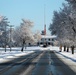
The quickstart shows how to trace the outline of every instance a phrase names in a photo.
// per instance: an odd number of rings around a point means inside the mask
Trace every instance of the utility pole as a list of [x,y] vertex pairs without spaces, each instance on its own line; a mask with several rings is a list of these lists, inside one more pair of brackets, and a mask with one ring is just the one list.
[[6,51],[6,43],[7,33],[7,29],[6,31],[7,27],[8,26],[10,25],[5,25],[5,53]]
[[9,37],[10,41],[10,52],[11,50],[11,45],[12,41],[11,38],[12,40],[11,34],[12,36],[12,29],[13,25],[8,26],[10,27],[10,39]]
[[10,23],[7,21],[5,21],[9,19],[4,16],[3,18],[3,22],[5,26],[5,53],[6,51],[6,41],[7,35],[6,37],[7,33],[6,35],[7,30],[7,26],[10,26],[6,23]]

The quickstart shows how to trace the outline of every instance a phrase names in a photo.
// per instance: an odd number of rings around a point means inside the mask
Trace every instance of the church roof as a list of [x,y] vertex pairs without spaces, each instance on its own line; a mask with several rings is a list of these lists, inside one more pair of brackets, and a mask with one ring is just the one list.
[[43,35],[40,37],[45,38],[56,38],[56,36],[47,35]]

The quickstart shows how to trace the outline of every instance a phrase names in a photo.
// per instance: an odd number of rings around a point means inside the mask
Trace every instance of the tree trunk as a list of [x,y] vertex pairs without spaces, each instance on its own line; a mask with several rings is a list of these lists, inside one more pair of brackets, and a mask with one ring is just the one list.
[[24,47],[22,47],[21,51],[23,52]]
[[21,51],[23,52],[25,41],[24,39],[22,43],[22,47]]
[[74,46],[71,46],[72,54],[74,54]]
[[67,47],[67,52],[69,52],[69,47]]
[[22,44],[22,48],[21,50],[23,53],[24,45],[25,44]]
[[66,46],[64,44],[64,51],[66,51]]
[[60,45],[60,51],[58,52],[62,52],[62,45]]
[[26,42],[25,44],[25,50],[26,48]]

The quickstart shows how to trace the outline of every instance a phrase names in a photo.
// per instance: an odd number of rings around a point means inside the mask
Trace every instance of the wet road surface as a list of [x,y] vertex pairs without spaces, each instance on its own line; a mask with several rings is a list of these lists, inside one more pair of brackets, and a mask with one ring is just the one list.
[[37,64],[33,72],[32,71],[32,75],[48,75],[49,73],[49,52],[47,51],[45,51],[40,59]]
[[[64,57],[63,56],[59,57],[55,54],[57,52],[51,51],[50,54],[51,62],[50,67],[52,74],[53,75],[76,75],[76,65],[75,64],[71,64],[71,63],[67,61],[67,60],[69,60]],[[62,60],[66,61],[68,64],[66,64],[63,62],[62,61]],[[72,69],[70,68],[74,68],[74,72]],[[70,63],[70,66],[69,64]]]
[[[61,58],[59,58],[55,53],[57,52],[47,50],[45,51],[37,51],[28,55],[23,56],[19,58],[17,58],[11,61],[6,63],[0,64],[0,75],[76,75],[76,72],[71,69],[70,68],[70,67],[63,62],[59,59],[63,59]],[[65,61],[65,58],[64,59]]]
[[[22,56],[19,58],[17,58],[9,62],[8,62],[1,64],[0,65],[0,75],[19,75],[23,73],[23,71],[27,70],[28,67],[32,65],[32,68],[35,68],[33,67],[35,66],[37,62],[39,58],[43,52],[41,51],[37,51],[28,55]],[[36,62],[32,62],[35,61],[36,61]],[[38,59],[36,59],[37,57]],[[33,65],[34,65],[34,66],[33,66]]]

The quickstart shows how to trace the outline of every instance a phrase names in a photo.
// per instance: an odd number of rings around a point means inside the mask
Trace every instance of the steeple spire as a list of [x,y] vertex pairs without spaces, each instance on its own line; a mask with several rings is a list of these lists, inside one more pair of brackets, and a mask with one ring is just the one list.
[[44,35],[46,35],[46,5],[44,3]]
[[46,35],[46,25],[44,25],[44,35]]
[[46,35],[46,11],[45,8],[46,10],[45,6],[46,6],[44,3],[44,29],[42,31],[42,35]]

